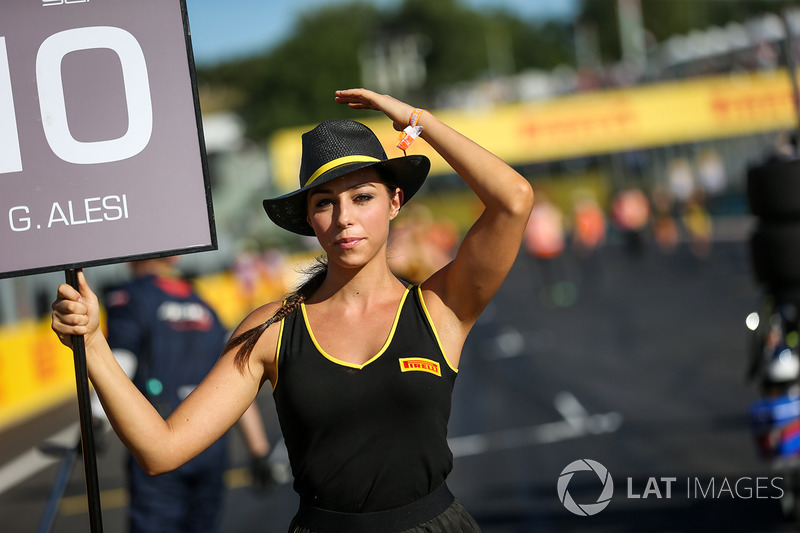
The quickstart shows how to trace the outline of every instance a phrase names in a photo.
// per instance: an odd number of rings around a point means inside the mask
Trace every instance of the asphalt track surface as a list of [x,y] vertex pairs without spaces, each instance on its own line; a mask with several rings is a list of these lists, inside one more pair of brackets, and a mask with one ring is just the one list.
[[[610,245],[585,264],[573,258],[546,268],[521,254],[506,282],[473,331],[466,345],[457,382],[449,434],[456,461],[448,484],[487,533],[584,532],[763,532],[796,530],[781,511],[780,471],[757,457],[746,415],[757,389],[744,379],[748,356],[745,317],[759,306],[762,292],[752,279],[746,242],[715,243],[709,260],[697,260],[684,248],[674,255],[663,255],[649,245],[640,256],[630,255],[623,245]],[[36,532],[58,470],[55,463],[4,488],[10,464],[30,449],[77,420],[77,407],[72,402],[0,435],[0,531],[6,533]],[[276,486],[266,494],[256,494],[247,485],[246,456],[236,434],[222,532],[285,532],[298,503],[289,483]],[[606,468],[614,485],[606,506],[592,516],[573,515],[560,501],[558,483],[563,469],[581,459],[591,459]],[[125,532],[124,449],[113,434],[97,457],[105,532]],[[89,532],[82,464],[78,460],[52,530],[56,533]],[[588,511],[600,499],[604,485],[595,472],[584,470],[564,479],[563,495]],[[281,438],[269,393],[259,395],[272,441]]]

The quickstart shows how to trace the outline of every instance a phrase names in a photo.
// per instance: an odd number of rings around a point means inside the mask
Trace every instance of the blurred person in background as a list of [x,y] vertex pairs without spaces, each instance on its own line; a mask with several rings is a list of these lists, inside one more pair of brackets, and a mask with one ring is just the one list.
[[432,211],[427,206],[420,204],[411,204],[403,210],[394,223],[390,232],[388,250],[389,267],[398,277],[410,283],[420,283],[451,261],[458,241],[458,230],[450,219],[435,220]]
[[565,253],[566,235],[564,215],[561,209],[542,191],[536,190],[537,199],[526,225],[523,243],[530,258],[529,264],[533,272],[534,282],[538,287],[539,301],[546,306],[567,306],[572,304],[576,296],[576,287],[572,280],[575,276],[574,267]]
[[687,200],[683,206],[681,214],[681,221],[686,233],[690,252],[698,259],[705,260],[710,256],[712,247],[712,238],[713,224],[712,219],[705,205],[705,195],[702,189],[698,188],[692,196]]
[[529,254],[539,259],[551,260],[558,257],[564,251],[565,243],[564,216],[560,209],[541,191],[537,191],[537,199],[526,226],[524,244]]
[[573,235],[573,247],[578,256],[583,257],[592,255],[605,242],[606,234],[606,219],[602,209],[591,191],[578,190],[574,192],[573,217],[574,222]]
[[271,383],[301,505],[289,529],[292,533],[459,532],[479,531],[479,527],[446,486],[453,459],[446,438],[453,389],[466,336],[507,276],[516,258],[533,202],[533,192],[528,182],[500,159],[445,124],[434,115],[388,96],[359,88],[335,92],[335,100],[354,109],[370,109],[384,113],[397,131],[419,136],[449,163],[486,207],[464,237],[454,259],[419,285],[408,286],[391,273],[386,252],[390,223],[425,180],[431,163],[425,156],[411,155],[388,159],[376,135],[363,124],[349,120],[329,120],[304,134],[299,190],[263,202],[268,215],[280,227],[301,235],[314,235],[328,257],[300,288],[285,299],[261,306],[242,322],[211,373],[165,422],[129,382],[117,364],[99,327],[97,300],[81,272],[78,291],[64,283],[53,306],[53,328],[63,344],[71,345],[71,335],[84,335],[89,373],[117,432],[150,475],[172,470],[208,447],[241,417],[266,381]]
[[581,271],[581,281],[589,283],[602,280],[604,274],[602,262],[600,258],[599,250],[605,242],[607,229],[606,216],[592,191],[587,189],[578,189],[573,192],[573,220],[572,247]]
[[[203,379],[214,366],[228,337],[226,330],[211,307],[201,299],[189,282],[181,278],[177,269],[178,257],[173,256],[129,263],[132,279],[108,291],[106,298],[108,345],[121,367],[161,417],[166,419]],[[228,464],[228,439],[224,434],[198,456],[175,470],[152,478],[129,456],[127,471],[129,495],[129,532],[134,533],[211,533],[218,530],[224,495],[223,474]],[[272,471],[267,460],[271,449],[257,405],[253,402],[242,416],[238,425],[251,457],[252,485],[263,491],[272,481]],[[106,415],[93,393],[93,417],[102,422]]]
[[644,193],[638,187],[627,187],[618,191],[612,202],[612,219],[618,230],[622,233],[628,255],[632,258],[640,259],[644,251],[646,229],[650,220],[650,204]]
[[653,233],[656,244],[661,251],[666,254],[673,254],[676,250],[680,241],[680,230],[673,214],[673,210],[674,204],[672,192],[666,185],[660,184],[654,187],[651,193],[653,212]]
[[695,188],[695,180],[694,171],[688,158],[684,157],[675,157],[669,164],[667,168],[667,176],[669,185],[673,198],[679,205],[689,200]]
[[270,247],[262,252],[258,243],[254,241],[247,243],[234,259],[232,271],[245,313],[251,310],[266,298],[271,299],[285,292],[287,286],[285,279],[287,268],[285,254],[276,248]]
[[714,149],[709,148],[701,151],[697,158],[697,166],[698,182],[705,195],[705,204],[710,207],[725,193],[728,187],[728,181],[727,172],[724,161],[718,151]]

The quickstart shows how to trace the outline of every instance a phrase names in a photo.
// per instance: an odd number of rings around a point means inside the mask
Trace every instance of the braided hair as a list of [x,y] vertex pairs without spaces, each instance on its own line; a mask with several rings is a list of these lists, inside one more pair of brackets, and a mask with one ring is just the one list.
[[305,302],[321,285],[327,275],[328,267],[327,260],[319,256],[316,263],[303,272],[307,277],[303,283],[287,296],[282,305],[267,321],[244,332],[232,338],[226,343],[223,353],[227,353],[231,349],[239,347],[234,360],[235,365],[241,373],[247,367],[251,354],[263,332],[272,324],[281,320],[295,313],[300,307],[301,303]]

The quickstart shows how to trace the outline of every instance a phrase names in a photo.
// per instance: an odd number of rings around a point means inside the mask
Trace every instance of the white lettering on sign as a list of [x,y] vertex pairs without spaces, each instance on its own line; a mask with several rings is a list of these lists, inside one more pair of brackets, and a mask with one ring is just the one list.
[[[43,225],[43,213],[39,213],[38,217],[34,214],[29,206],[19,205],[10,208],[8,212],[9,228],[15,232],[24,232],[34,228],[38,230],[61,226],[75,226],[94,223],[111,222],[129,218],[128,201],[126,194],[87,198],[80,200],[56,201],[52,203],[46,225]],[[38,224],[35,220],[39,220]]]
[[[99,26],[65,30],[48,37],[40,46],[36,61],[36,75],[42,123],[47,141],[52,151],[62,160],[77,164],[95,164],[123,160],[137,155],[148,145],[152,133],[153,116],[148,74],[144,55],[138,42],[129,32],[119,28]],[[73,138],[68,123],[61,70],[61,62],[67,53],[89,49],[110,49],[116,53],[122,66],[124,89],[127,103],[128,129],[124,135],[116,139],[88,142],[82,142]]]
[[[153,126],[153,113],[147,66],[141,47],[133,35],[120,28],[100,26],[66,30],[48,37],[39,48],[36,61],[36,77],[43,128],[49,147],[61,160],[77,164],[96,164],[118,161],[132,157],[143,151],[151,138]],[[116,53],[122,67],[123,83],[127,105],[128,130],[121,138],[82,143],[73,138],[69,129],[61,69],[61,64],[65,55],[71,52],[90,49],[110,49]],[[20,147],[5,36],[0,36],[0,140],[0,174],[22,171],[23,165]],[[60,0],[64,3],[78,3],[73,1]]]
[[[87,198],[81,201],[74,202],[70,200],[65,203],[56,201],[52,205],[47,226],[48,230],[56,224],[67,226],[72,226],[90,223],[128,219],[128,208],[126,194],[101,197]],[[39,224],[36,229],[41,229]]]
[[91,0],[42,0],[42,4],[44,7],[65,5],[87,3]]
[[0,141],[0,174],[22,171],[22,162],[12,89],[5,37],[0,36]]
[[28,206],[17,206],[11,208],[9,211],[9,221],[12,231],[19,232],[28,230],[31,226],[31,220],[29,216],[23,216],[30,213]]

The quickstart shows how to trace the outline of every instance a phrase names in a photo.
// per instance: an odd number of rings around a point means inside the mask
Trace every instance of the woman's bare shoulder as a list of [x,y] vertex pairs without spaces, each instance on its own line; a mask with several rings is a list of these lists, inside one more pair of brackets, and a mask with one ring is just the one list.
[[[277,376],[276,366],[278,341],[280,336],[280,327],[269,327],[257,333],[258,337],[250,356],[246,358],[252,370],[254,366],[260,364],[263,369],[262,384],[264,379],[274,382]],[[240,350],[244,338],[237,343],[237,338],[266,323],[282,307],[282,302],[270,302],[259,307],[253,311],[241,322],[232,335],[231,342],[235,343],[225,355],[231,357]]]
[[274,301],[261,306],[252,311],[240,324],[237,328],[235,333],[241,333],[259,325],[264,323],[275,315],[275,313],[282,307],[282,302],[278,301]]

